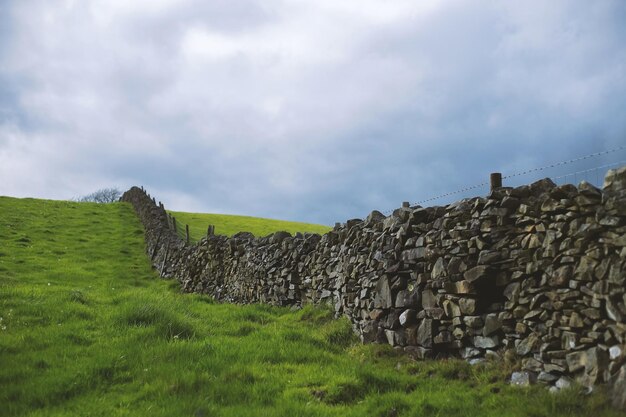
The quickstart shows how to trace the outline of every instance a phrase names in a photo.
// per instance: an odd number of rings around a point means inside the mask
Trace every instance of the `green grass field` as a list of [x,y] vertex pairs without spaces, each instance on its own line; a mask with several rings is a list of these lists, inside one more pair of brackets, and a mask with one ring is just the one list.
[[242,231],[249,232],[258,237],[266,236],[277,231],[286,231],[294,234],[297,232],[309,232],[323,234],[331,230],[331,227],[322,225],[252,217],[232,215],[176,212],[168,212],[177,219],[177,224],[184,228],[185,223],[189,225],[190,233],[190,239],[196,241],[205,236],[206,236],[208,225],[215,225],[215,234],[229,236]]
[[162,280],[152,271],[144,252],[142,229],[129,204],[119,203],[104,205],[0,197],[0,416],[410,416],[620,416],[605,407],[606,399],[600,392],[586,397],[573,390],[555,396],[540,387],[517,389],[506,384],[506,370],[499,364],[472,367],[462,361],[414,362],[383,345],[358,345],[346,320],[333,320],[329,309],[306,307],[299,311],[260,305],[243,306],[216,304],[207,296],[181,294],[175,282]]

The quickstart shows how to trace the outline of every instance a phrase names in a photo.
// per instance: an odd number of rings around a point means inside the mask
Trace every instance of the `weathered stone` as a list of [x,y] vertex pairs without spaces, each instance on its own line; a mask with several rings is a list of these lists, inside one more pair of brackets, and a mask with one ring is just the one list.
[[407,309],[402,313],[400,314],[399,319],[400,324],[404,327],[406,327],[410,326],[416,322],[416,311],[412,309]]
[[458,305],[453,302],[449,300],[445,300],[443,303],[443,308],[446,315],[446,316],[451,317],[456,317],[461,316],[461,311]]
[[433,319],[423,319],[420,324],[417,331],[417,341],[418,345],[428,348],[432,347],[433,343]]
[[481,316],[464,316],[463,318],[463,322],[464,322],[466,326],[473,328],[479,328],[483,326],[484,322]]
[[376,210],[373,210],[367,217],[365,221],[366,225],[373,225],[373,224],[381,222],[385,220],[386,216],[380,212]]
[[474,342],[474,346],[478,348],[488,349],[498,347],[500,342],[498,337],[496,336],[487,337],[483,336],[475,336],[473,340]]
[[618,409],[626,411],[626,364],[623,364],[618,373],[612,382],[611,397],[611,402],[612,406]]
[[529,386],[535,382],[536,378],[534,374],[530,372],[522,371],[524,372],[513,372],[511,376],[511,385],[520,386]]
[[581,181],[578,186],[578,190],[580,193],[582,195],[593,198],[596,204],[602,196],[602,191],[596,187],[592,184],[586,181]]
[[386,317],[381,321],[381,325],[389,329],[398,329],[400,326],[400,322],[399,317],[400,319],[401,310],[394,309],[390,309],[387,313]]
[[543,312],[543,310],[537,309],[533,310],[531,310],[526,313],[523,317],[524,320],[531,320],[538,319],[541,315]]
[[439,257],[435,263],[432,270],[431,276],[435,279],[442,277],[446,275],[446,272],[444,260],[442,257]]
[[418,326],[416,325],[412,325],[405,328],[405,334],[406,344],[410,346],[414,346],[417,345],[417,332]]
[[515,325],[515,332],[519,334],[521,336],[525,335],[528,331],[528,327],[525,323],[521,322],[517,322]]
[[452,333],[455,339],[459,340],[466,336],[464,330],[459,327],[455,327]]
[[381,277],[378,282],[376,286],[376,295],[374,299],[374,304],[375,308],[383,308],[383,309],[392,307],[392,298],[388,277]]
[[498,261],[502,258],[500,251],[490,250],[483,250],[479,253],[478,264],[481,265],[488,265]]
[[275,232],[271,237],[270,239],[271,243],[276,244],[281,243],[284,239],[292,237],[290,233],[285,231],[278,231],[280,232]]
[[574,373],[584,368],[586,363],[586,353],[583,351],[578,351],[567,354],[566,358],[569,372]]
[[609,355],[606,349],[598,347],[592,347],[585,352],[585,378],[581,381],[585,386],[590,387],[599,382],[604,382],[609,378],[605,371],[608,369]]
[[450,275],[454,275],[465,272],[467,270],[467,266],[461,257],[456,257],[455,255],[448,263],[447,268],[448,272]]
[[422,247],[417,247],[415,248],[406,250],[402,252],[402,260],[405,261],[416,261],[420,260],[424,258],[426,254],[426,248]]
[[396,346],[396,332],[392,330],[388,329],[385,329],[385,334],[388,344],[390,344],[392,346]]
[[374,309],[376,310],[373,310],[368,314],[369,318],[376,321],[380,319],[384,314],[384,310],[378,309]]
[[485,323],[482,332],[483,336],[488,336],[492,334],[498,330],[502,327],[502,322],[495,313],[490,313],[485,318]]
[[560,390],[563,389],[567,389],[571,387],[573,382],[570,378],[566,377],[560,377],[555,383],[555,387]]
[[534,358],[535,357],[529,357],[531,358],[526,358],[522,359],[522,369],[529,371],[535,372],[539,372],[542,371],[544,364],[540,361]]
[[432,349],[425,348],[420,346],[405,346],[404,350],[411,358],[420,360],[433,358],[434,355]]
[[503,294],[508,300],[516,302],[519,296],[520,288],[520,283],[515,282],[510,284],[504,289]]
[[356,219],[350,219],[346,221],[346,228],[349,229],[353,228],[353,227],[358,225],[362,223],[363,222],[362,219],[354,218]]
[[541,342],[538,336],[534,332],[526,338],[521,341],[516,347],[516,351],[519,356],[524,356],[538,349],[540,342]]
[[549,281],[549,285],[557,287],[566,285],[573,276],[573,267],[570,265],[565,265],[558,268],[553,274]]
[[443,309],[441,308],[426,308],[428,309],[424,309],[418,313],[418,317],[419,319],[424,318],[439,319],[443,318],[444,314],[445,314]]
[[559,202],[552,199],[547,199],[541,206],[541,211],[546,212],[561,212],[565,210],[565,206],[564,208]]
[[623,346],[616,345],[609,348],[609,356],[610,360],[615,360],[622,357],[624,350]]
[[475,299],[467,298],[463,298],[459,299],[459,304],[460,312],[464,315],[472,315],[477,312],[475,311],[477,310],[476,305],[476,301]]
[[481,355],[483,351],[474,347],[467,347],[462,349],[461,350],[461,357],[464,359],[474,358],[479,356]]
[[433,308],[437,307],[436,298],[432,291],[429,289],[425,289],[421,294],[421,300],[422,308],[424,309]]
[[606,300],[605,305],[605,310],[608,317],[612,320],[618,322],[622,322],[623,318],[622,314],[612,301],[610,298]]
[[584,323],[582,319],[578,313],[574,312],[573,312],[568,323],[569,327],[580,328],[584,326]]
[[394,304],[396,308],[417,307],[419,303],[418,302],[418,295],[416,291],[406,290],[402,290],[397,293],[395,304]]
[[578,334],[573,332],[568,331],[564,331],[563,333],[562,331],[561,342],[561,347],[566,350],[573,350],[577,348],[578,344]]
[[606,215],[598,218],[598,222],[600,225],[607,226],[615,227],[619,226],[622,222],[621,218],[617,216],[610,216]]
[[544,365],[544,370],[547,372],[551,373],[562,374],[567,371],[565,366],[562,366],[551,363],[547,363],[545,364]]
[[449,293],[456,294],[475,294],[474,286],[467,281],[461,280],[462,281],[450,282],[446,282],[444,286],[444,290]]
[[581,314],[585,315],[584,316],[593,320],[599,320],[601,317],[600,312],[598,309],[592,308],[589,308],[581,310]]
[[481,283],[493,278],[492,270],[488,266],[480,265],[470,269],[464,273],[464,279],[471,283]]
[[377,341],[378,330],[378,326],[373,321],[368,321],[361,327],[360,338],[363,343],[372,343]]
[[442,331],[433,338],[433,343],[436,344],[446,344],[451,343],[454,339],[451,333],[447,331]]

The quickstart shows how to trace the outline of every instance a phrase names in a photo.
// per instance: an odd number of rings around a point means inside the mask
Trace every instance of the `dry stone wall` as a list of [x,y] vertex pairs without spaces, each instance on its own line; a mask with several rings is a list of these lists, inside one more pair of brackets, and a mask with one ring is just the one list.
[[[574,380],[587,387],[610,381],[617,391],[626,384],[626,167],[608,172],[603,190],[588,184],[556,186],[549,178],[518,188],[497,188],[486,198],[477,197],[440,207],[402,207],[387,217],[374,210],[367,218],[350,220],[325,235],[277,233],[259,239],[246,232],[230,237],[209,235],[193,246],[180,240],[170,225],[164,207],[135,186],[124,194],[122,200],[132,203],[145,227],[148,256],[161,275],[179,280],[184,291],[205,293],[225,302],[246,303],[262,302],[285,306],[299,306],[306,303],[330,303],[338,315],[347,315],[363,342],[386,342],[418,358],[457,356],[471,360],[506,355],[520,358],[523,372],[514,375],[519,383],[536,380],[560,389]],[[626,394],[614,395],[616,405],[626,406]]]

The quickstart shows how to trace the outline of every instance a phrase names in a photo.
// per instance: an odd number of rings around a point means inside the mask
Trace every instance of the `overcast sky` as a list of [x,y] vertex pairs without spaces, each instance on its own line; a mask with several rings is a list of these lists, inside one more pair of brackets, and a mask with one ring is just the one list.
[[[521,1],[289,0],[0,0],[0,195],[69,199],[101,188],[143,185],[170,209],[252,215],[329,224],[367,215],[372,209],[386,210],[485,181],[491,171],[510,173],[626,145],[626,0]],[[626,158],[623,151],[568,166],[573,171]]]

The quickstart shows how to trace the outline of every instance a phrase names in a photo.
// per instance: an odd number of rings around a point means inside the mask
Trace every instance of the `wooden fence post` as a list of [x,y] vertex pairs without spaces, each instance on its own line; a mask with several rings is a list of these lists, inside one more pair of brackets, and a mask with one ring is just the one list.
[[190,241],[189,225],[187,224],[185,225],[186,235],[186,241],[188,245]]
[[490,191],[494,191],[497,188],[501,188],[502,186],[502,174],[498,172],[496,172],[490,174]]

